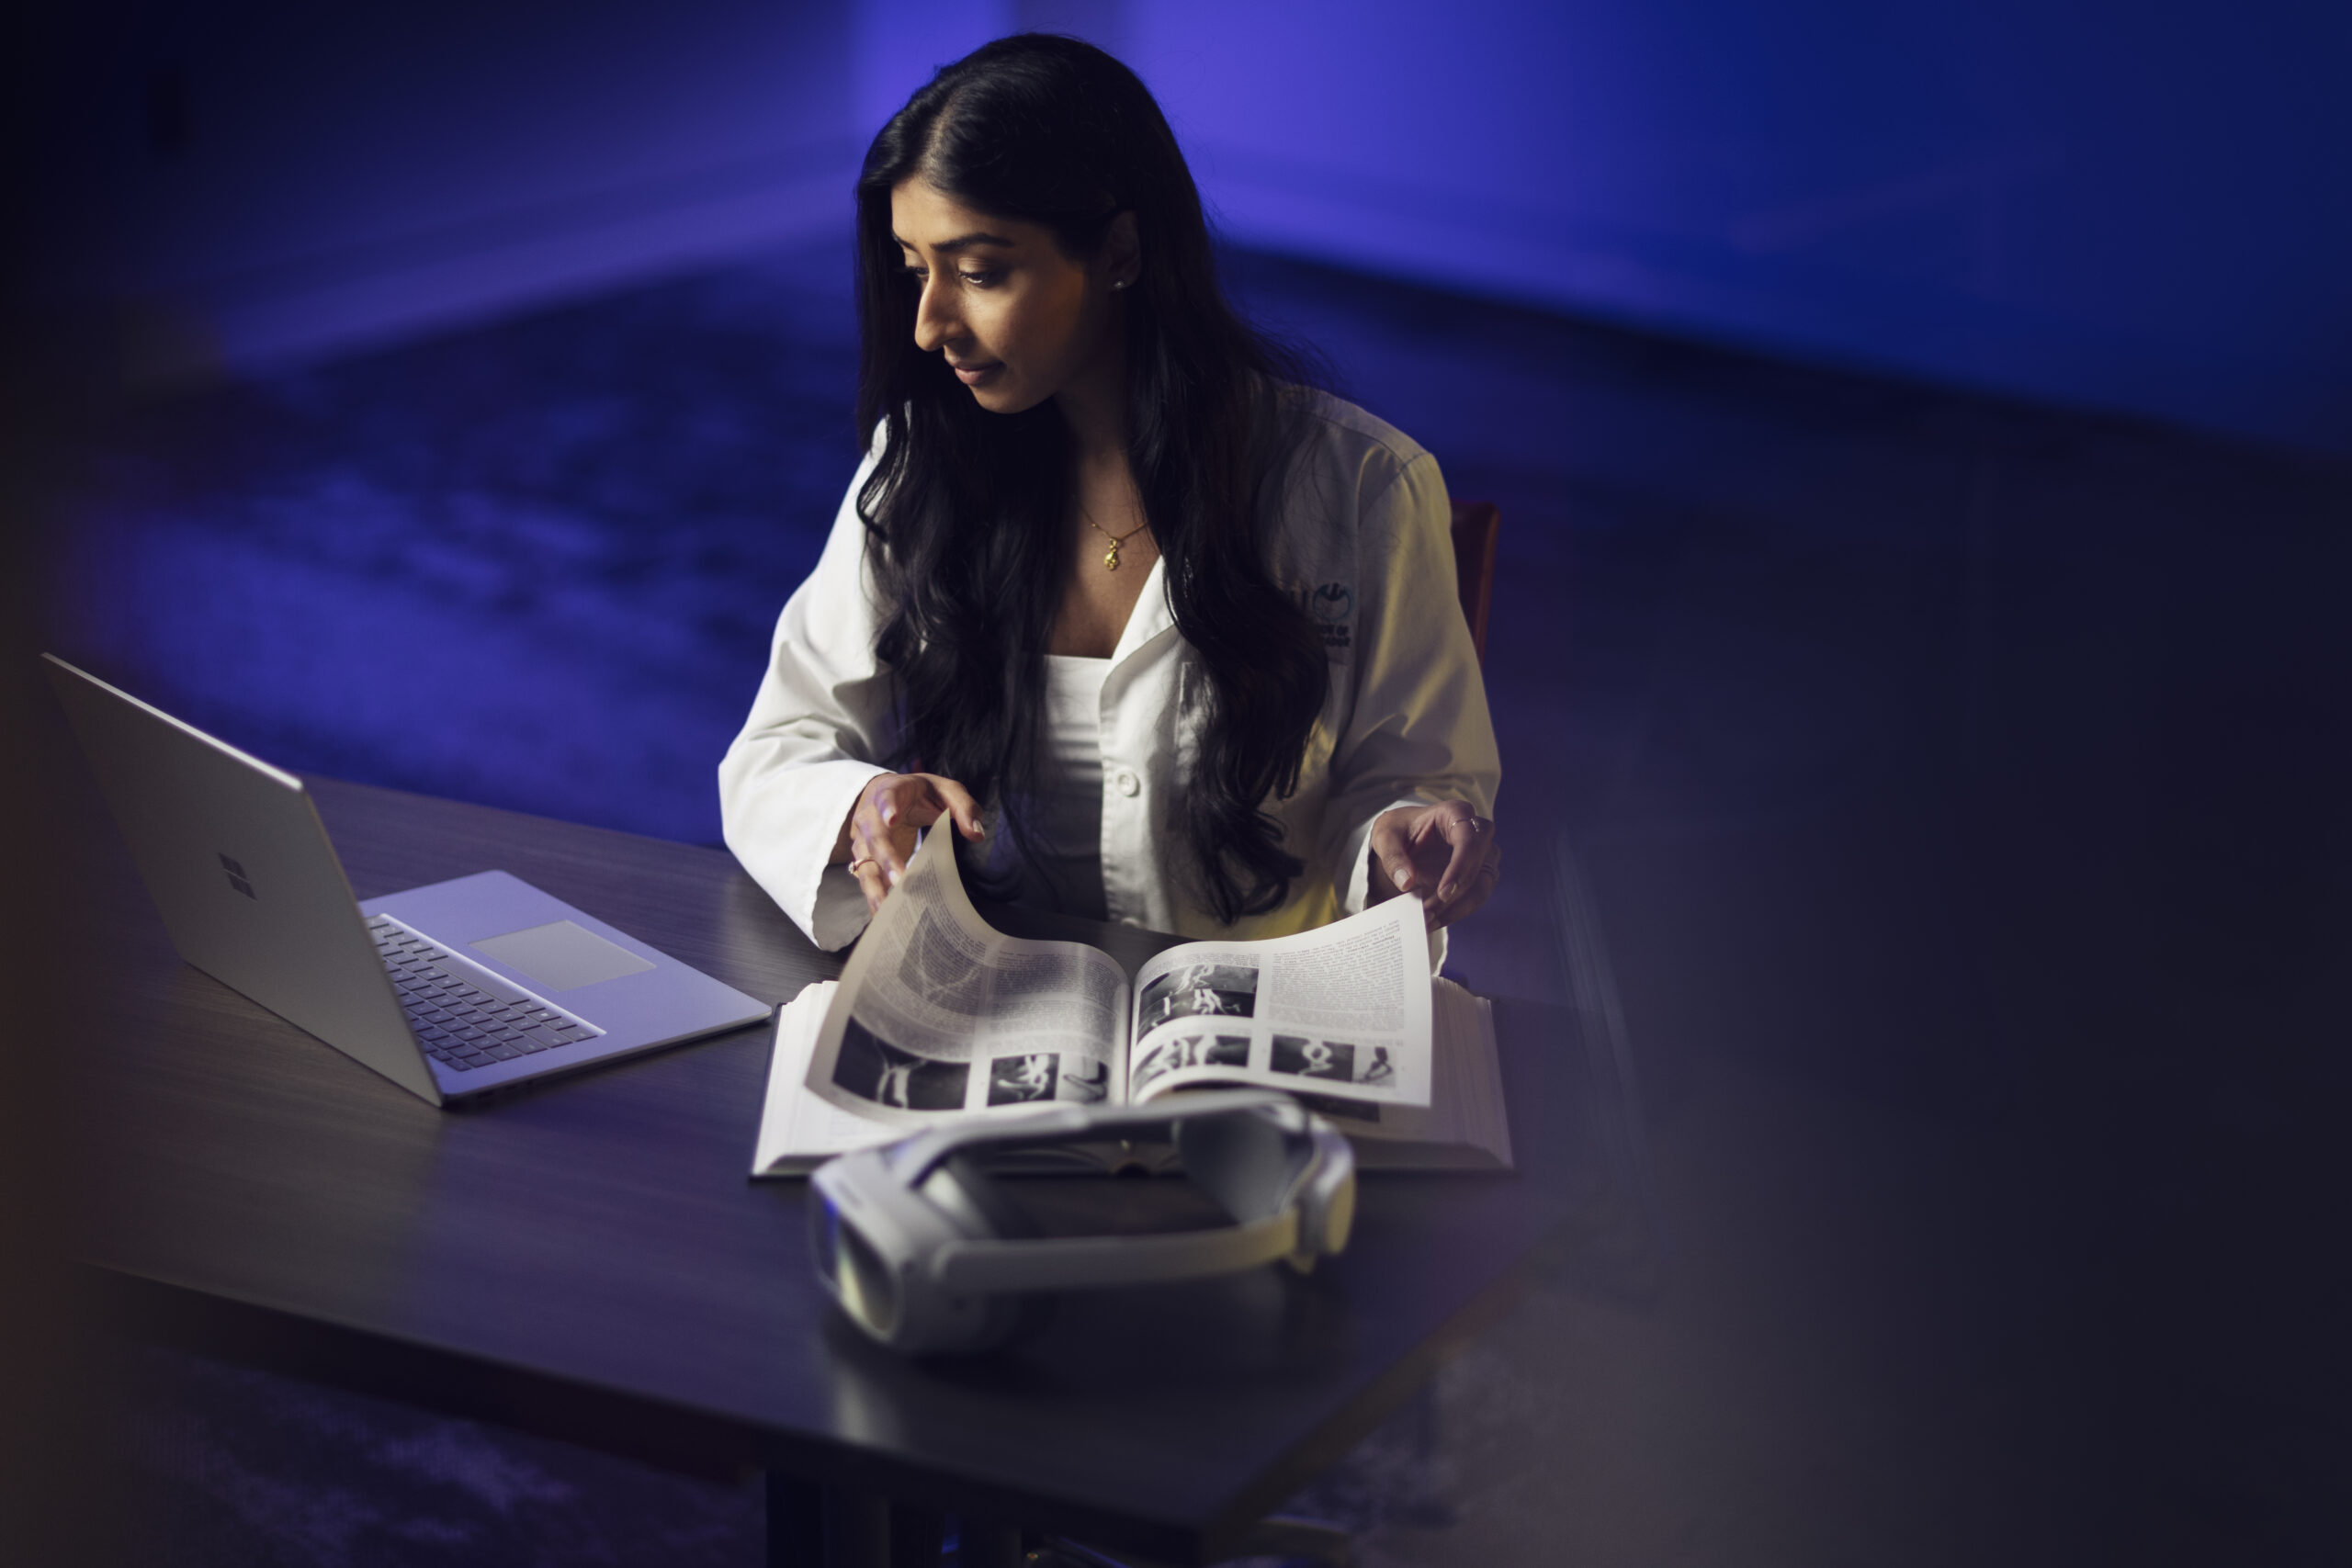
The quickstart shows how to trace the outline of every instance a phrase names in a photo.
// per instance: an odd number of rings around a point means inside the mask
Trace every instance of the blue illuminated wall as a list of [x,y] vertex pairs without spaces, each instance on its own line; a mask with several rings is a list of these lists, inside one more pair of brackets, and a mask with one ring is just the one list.
[[2052,5],[2043,0],[1892,5],[1883,0],[1454,0],[1443,6],[1261,5],[1241,0],[1132,6],[1133,55],[1169,103],[1233,230],[1259,243],[1793,354],[2320,445],[2352,446],[2352,6],[2297,0]]
[[80,303],[95,291],[124,315],[126,369],[139,381],[337,354],[838,231],[844,177],[859,152],[845,6],[709,0],[681,7],[594,0],[569,4],[361,0],[345,6],[223,2],[154,8],[131,30],[96,12],[67,34],[49,169],[54,218],[42,238],[51,290]]
[[133,40],[85,39],[66,176],[109,194],[53,252],[63,284],[115,298],[134,377],[300,356],[838,230],[854,155],[883,113],[933,64],[1015,26],[1075,30],[1121,51],[1159,92],[1232,235],[1255,246],[1770,350],[2345,451],[2352,437],[2352,6],[2283,0],[2050,6],[2034,0],[1928,5],[1862,0],[1454,0],[1442,6],[1362,0],[866,0],[862,4],[297,5],[258,0],[153,12]]

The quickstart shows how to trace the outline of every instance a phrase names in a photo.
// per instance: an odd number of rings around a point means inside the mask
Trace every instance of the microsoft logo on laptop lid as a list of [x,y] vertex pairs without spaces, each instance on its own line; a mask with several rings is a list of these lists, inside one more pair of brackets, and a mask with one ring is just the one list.
[[225,853],[216,852],[217,857],[235,889],[249,898],[258,898],[256,894],[241,863]]

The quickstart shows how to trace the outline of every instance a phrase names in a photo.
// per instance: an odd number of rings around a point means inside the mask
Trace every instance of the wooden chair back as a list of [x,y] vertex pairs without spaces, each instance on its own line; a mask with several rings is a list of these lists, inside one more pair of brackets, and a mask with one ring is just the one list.
[[1452,535],[1459,597],[1479,660],[1483,664],[1493,588],[1499,513],[1493,502],[1455,501],[1452,504]]

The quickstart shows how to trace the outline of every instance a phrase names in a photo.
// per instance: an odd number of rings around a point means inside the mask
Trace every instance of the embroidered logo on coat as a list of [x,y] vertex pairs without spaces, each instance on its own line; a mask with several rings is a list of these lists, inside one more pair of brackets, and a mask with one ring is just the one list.
[[1311,590],[1291,589],[1290,594],[1317,623],[1327,651],[1335,652],[1349,649],[1351,640],[1351,620],[1353,605],[1352,591],[1345,584],[1337,581],[1320,584]]

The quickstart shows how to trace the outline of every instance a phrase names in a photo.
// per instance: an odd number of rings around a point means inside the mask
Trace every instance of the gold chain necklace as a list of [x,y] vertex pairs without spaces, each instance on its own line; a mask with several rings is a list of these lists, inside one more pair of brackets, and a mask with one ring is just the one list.
[[1126,540],[1148,526],[1148,520],[1123,535],[1114,536],[1095,522],[1081,503],[1081,516],[1091,528],[1110,541],[1110,547],[1102,559],[1106,570],[1115,571],[1120,566],[1120,549]]

